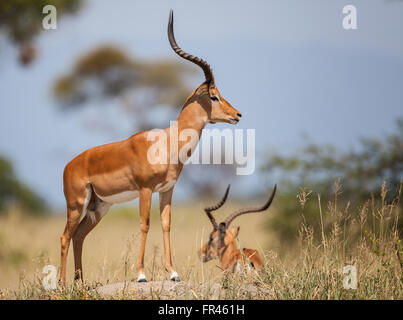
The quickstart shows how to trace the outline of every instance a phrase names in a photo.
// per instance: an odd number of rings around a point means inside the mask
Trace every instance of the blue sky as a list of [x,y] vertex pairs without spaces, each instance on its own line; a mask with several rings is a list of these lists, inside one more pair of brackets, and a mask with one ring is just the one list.
[[[66,73],[79,56],[99,45],[113,43],[127,50],[129,54],[141,58],[165,58],[178,59],[169,46],[166,35],[166,26],[170,7],[174,9],[176,38],[183,49],[207,60],[213,68],[217,85],[223,96],[242,112],[243,117],[237,128],[256,128],[256,156],[261,162],[272,150],[287,153],[301,146],[305,132],[317,143],[331,143],[343,148],[350,148],[356,145],[360,137],[380,137],[393,130],[395,119],[403,114],[403,2],[382,0],[343,1],[339,0],[295,1],[204,1],[202,6],[200,2],[180,1],[123,1],[89,0],[77,15],[61,19],[56,30],[44,31],[37,39],[39,58],[27,69],[20,67],[16,61],[16,49],[1,38],[0,58],[0,153],[11,159],[19,176],[42,195],[55,207],[63,207],[62,174],[65,164],[86,148],[125,138],[129,135],[125,129],[113,132],[91,131],[86,128],[86,121],[92,116],[109,118],[118,128],[127,126],[127,121],[112,107],[99,108],[92,104],[85,112],[61,113],[51,95],[51,84],[57,76]],[[358,15],[358,30],[345,31],[342,26],[342,7],[348,4],[356,5]],[[260,191],[267,187],[259,172],[242,178],[244,186],[255,186],[247,190]],[[200,71],[191,86],[196,86],[204,80]],[[184,194],[178,185],[178,194]]]

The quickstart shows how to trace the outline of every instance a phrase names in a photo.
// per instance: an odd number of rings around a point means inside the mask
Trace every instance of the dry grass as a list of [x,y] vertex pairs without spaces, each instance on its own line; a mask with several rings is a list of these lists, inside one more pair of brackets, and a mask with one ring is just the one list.
[[[402,244],[398,237],[398,219],[401,214],[398,199],[392,204],[385,203],[386,190],[384,185],[379,207],[370,201],[355,210],[338,205],[337,192],[334,201],[324,204],[308,192],[303,191],[299,196],[302,214],[305,201],[316,201],[321,222],[321,228],[318,240],[311,226],[302,223],[298,240],[280,255],[278,243],[263,228],[266,216],[258,214],[241,217],[237,222],[241,227],[240,246],[254,248],[264,253],[266,266],[261,273],[223,274],[215,262],[204,264],[198,261],[196,251],[207,238],[211,226],[202,212],[202,205],[198,203],[188,207],[173,207],[172,243],[174,265],[188,288],[169,297],[173,299],[205,299],[213,297],[208,289],[210,284],[219,283],[225,288],[218,298],[227,299],[403,299]],[[41,284],[41,269],[46,264],[59,265],[59,237],[64,225],[64,219],[57,217],[40,220],[25,218],[14,212],[0,219],[0,285],[2,298],[21,299],[158,299],[164,297],[160,291],[142,297],[134,292],[125,292],[110,296],[100,296],[96,289],[98,285],[131,280],[136,277],[135,267],[139,230],[137,209],[119,208],[109,213],[95,230],[87,238],[84,247],[84,275],[86,280],[84,284],[70,282],[66,289],[44,290]],[[162,235],[158,213],[153,209],[146,253],[146,272],[149,280],[165,280],[168,276],[163,269]],[[345,276],[341,271],[346,264],[356,266],[358,274],[358,289],[344,289],[342,283]],[[71,251],[69,256],[68,279],[73,279],[73,261]]]
[[[7,215],[0,217],[0,289],[5,297],[15,297],[26,284],[40,284],[39,280],[43,278],[42,269],[45,265],[52,264],[59,268],[60,252],[60,237],[65,225],[65,214],[41,219],[27,217],[12,209]],[[131,207],[114,207],[88,236],[85,240],[83,254],[83,269],[85,280],[89,283],[100,283],[104,284],[136,279],[136,263],[140,233],[137,202]],[[184,279],[204,282],[222,274],[215,261],[203,265],[198,259],[197,251],[207,239],[212,227],[204,212],[202,203],[196,203],[192,206],[173,205],[171,235],[173,262],[179,275]],[[164,271],[162,231],[157,204],[153,204],[151,213],[150,230],[148,234],[145,261],[147,280],[161,280],[168,279],[168,274]],[[259,214],[247,217],[242,217],[235,223],[241,226],[239,245],[258,249],[262,251],[268,248],[270,238],[263,226],[266,216]],[[68,259],[67,279],[72,282],[74,269],[72,245],[70,247]],[[217,213],[218,218],[223,218],[232,210],[229,202],[223,210]]]

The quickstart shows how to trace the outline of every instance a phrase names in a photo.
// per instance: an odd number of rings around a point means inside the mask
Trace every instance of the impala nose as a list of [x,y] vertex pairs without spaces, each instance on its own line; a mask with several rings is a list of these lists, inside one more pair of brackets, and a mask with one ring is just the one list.
[[237,113],[237,115],[240,119],[242,116],[242,114],[241,113]]

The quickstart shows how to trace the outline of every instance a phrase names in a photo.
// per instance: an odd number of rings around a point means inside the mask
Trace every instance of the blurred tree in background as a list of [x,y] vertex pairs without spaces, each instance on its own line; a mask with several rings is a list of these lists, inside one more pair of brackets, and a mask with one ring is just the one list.
[[116,47],[106,45],[95,49],[80,57],[72,67],[69,73],[61,76],[57,79],[53,88],[53,93],[62,110],[77,110],[87,106],[89,101],[97,101],[100,106],[102,102],[109,102],[116,97],[120,101],[119,105],[133,120],[133,130],[143,130],[167,124],[154,116],[150,116],[153,107],[160,106],[171,108],[179,108],[191,91],[186,84],[186,76],[192,74],[193,69],[182,63],[173,62],[166,60],[143,61],[138,59],[131,58],[122,50]]
[[39,215],[43,215],[46,208],[45,202],[27,186],[18,180],[14,172],[12,164],[6,159],[0,156],[0,215],[6,211],[11,206],[22,207],[24,213]]
[[[385,180],[388,191],[385,199],[386,203],[390,203],[400,195],[401,185],[403,178],[403,118],[397,121],[397,128],[396,132],[379,139],[362,139],[358,149],[346,152],[328,145],[323,146],[310,143],[303,147],[301,151],[291,156],[282,156],[278,154],[270,157],[263,169],[266,174],[280,176],[281,193],[278,198],[279,208],[279,213],[270,220],[270,227],[284,240],[295,239],[302,218],[296,213],[301,211],[301,204],[303,204],[304,217],[312,225],[320,226],[319,212],[319,205],[317,199],[317,194],[321,195],[321,203],[326,207],[327,201],[335,201],[342,194],[342,203],[336,203],[339,207],[356,206],[362,205],[372,198],[379,199],[382,184]],[[307,196],[315,199],[305,202],[301,199]],[[403,216],[399,223],[401,231],[403,227]],[[402,208],[401,201],[398,206]]]
[[[35,59],[37,52],[34,42],[35,37],[42,31],[42,21],[45,16],[42,9],[47,5],[52,5],[56,6],[58,19],[66,14],[75,13],[80,7],[82,0],[0,0],[0,34],[3,35],[10,41],[19,48],[19,62],[24,66],[28,65]],[[32,190],[18,179],[15,174],[14,169],[10,161],[0,155],[0,214],[4,213],[10,206],[22,208],[24,213],[39,215],[43,215],[47,207],[45,202]]]
[[45,16],[43,12],[43,7],[47,5],[54,5],[57,9],[57,20],[64,15],[77,12],[81,5],[82,1],[80,0],[0,0],[0,32],[6,35],[8,39],[16,45],[19,49],[19,60],[22,65],[28,65],[35,59],[37,50],[34,43],[34,39],[42,30],[42,21]]

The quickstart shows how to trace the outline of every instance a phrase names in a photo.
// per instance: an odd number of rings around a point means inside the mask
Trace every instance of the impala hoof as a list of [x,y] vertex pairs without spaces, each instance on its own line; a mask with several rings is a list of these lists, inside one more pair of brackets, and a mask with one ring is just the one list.
[[146,278],[144,273],[140,273],[138,277],[137,282],[147,282]]
[[174,271],[171,275],[170,280],[176,282],[180,282],[180,279],[177,273],[175,272]]

